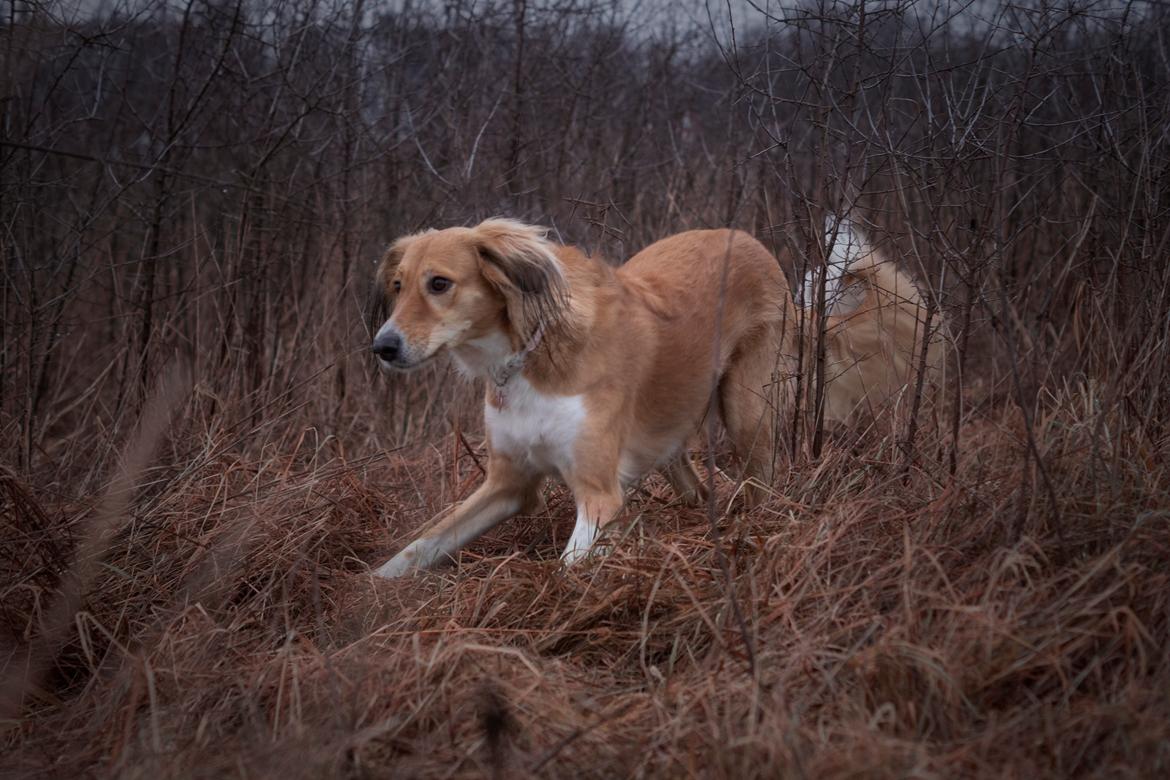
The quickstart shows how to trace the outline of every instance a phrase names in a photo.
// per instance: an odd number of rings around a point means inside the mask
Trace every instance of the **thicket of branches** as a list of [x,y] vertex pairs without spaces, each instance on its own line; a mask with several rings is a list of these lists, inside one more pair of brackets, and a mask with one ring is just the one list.
[[[362,360],[348,359],[366,340],[358,324],[373,261],[386,241],[408,230],[503,214],[533,219],[619,262],[650,241],[682,228],[718,225],[742,226],[805,263],[817,263],[823,212],[852,212],[885,230],[951,321],[962,361],[975,340],[1014,366],[1017,401],[1031,406],[1041,385],[1074,376],[1105,377],[1148,426],[1166,411],[1161,350],[1166,338],[1168,102],[1163,8],[1143,5],[850,4],[830,3],[727,19],[644,20],[613,3],[590,1],[431,4],[208,2],[128,6],[69,20],[59,7],[13,1],[3,33],[5,92],[0,197],[5,272],[0,406],[9,453],[24,470],[61,460],[53,445],[81,427],[108,441],[158,367],[175,351],[194,354],[212,395],[211,413],[250,416],[297,397],[290,389],[325,371],[333,383],[317,382],[313,414],[329,433],[350,434],[355,419],[420,406],[380,397]],[[968,327],[989,321],[995,338]],[[383,432],[413,429],[403,420]]]
[[[487,652],[522,736],[511,738],[528,771],[797,772],[1068,774],[1165,767],[1168,661],[1166,591],[1170,309],[1170,22],[1162,3],[948,1],[642,4],[605,0],[355,0],[197,0],[83,5],[6,0],[0,25],[0,465],[0,645],[5,683],[19,678],[23,699],[0,698],[2,742],[29,767],[61,752],[75,768],[146,766],[173,754],[272,769],[313,728],[326,769],[404,765],[427,773],[444,756],[466,772],[505,765],[489,727],[465,716],[483,669],[463,660]],[[794,283],[822,258],[825,213],[848,214],[919,280],[950,353],[942,402],[893,433],[824,448],[815,418],[795,433],[797,458],[766,509],[727,521],[734,578],[761,661],[744,676],[703,518],[660,504],[653,480],[634,500],[658,531],[618,546],[592,580],[538,560],[557,513],[481,543],[466,569],[431,596],[372,587],[364,570],[476,480],[477,403],[443,366],[388,383],[367,356],[369,282],[384,245],[404,232],[506,215],[534,221],[618,264],[649,242],[691,227],[737,226],[772,246]],[[191,368],[193,394],[162,393],[178,411],[164,449],[149,459],[166,414],[146,411],[148,436],[132,430],[174,360]],[[380,685],[392,693],[358,713],[346,708]],[[507,597],[482,609],[485,582]],[[146,481],[136,505],[121,490]],[[687,744],[708,746],[696,765]]]

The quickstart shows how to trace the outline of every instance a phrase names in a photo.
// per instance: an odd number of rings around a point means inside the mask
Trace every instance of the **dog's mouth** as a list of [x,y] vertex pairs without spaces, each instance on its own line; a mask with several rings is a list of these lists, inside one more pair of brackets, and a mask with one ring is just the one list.
[[433,354],[416,359],[410,358],[398,357],[391,361],[386,360],[377,356],[377,361],[382,372],[386,374],[402,374],[412,372],[431,361],[435,356]]

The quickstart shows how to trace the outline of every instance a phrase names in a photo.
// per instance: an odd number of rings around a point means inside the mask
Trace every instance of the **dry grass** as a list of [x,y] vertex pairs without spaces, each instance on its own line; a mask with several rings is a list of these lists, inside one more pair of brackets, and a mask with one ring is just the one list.
[[[356,460],[295,451],[246,458],[226,454],[159,466],[148,475],[150,486],[111,543],[67,645],[4,735],[5,764],[18,775],[261,776],[703,775],[708,776],[1155,776],[1170,763],[1170,625],[1170,526],[1165,441],[1158,452],[1139,445],[1122,415],[1094,418],[1091,387],[1078,387],[1050,400],[1035,429],[1059,497],[1059,521],[1020,467],[1025,444],[1019,414],[995,406],[963,422],[964,455],[957,478],[944,473],[944,451],[930,441],[907,478],[889,438],[838,436],[820,461],[798,463],[767,505],[749,515],[722,515],[721,526],[749,636],[736,629],[703,511],[672,507],[667,487],[653,479],[631,499],[628,530],[609,557],[565,571],[555,558],[573,515],[562,493],[554,492],[547,515],[506,524],[464,553],[459,567],[405,582],[377,582],[367,572],[407,539],[417,525],[470,489],[480,473],[456,437]],[[14,476],[5,476],[4,619],[14,636],[35,637],[70,553],[60,539],[84,527],[84,507],[39,500]],[[756,651],[755,674],[746,663],[745,637]],[[721,477],[721,499],[734,486]]]

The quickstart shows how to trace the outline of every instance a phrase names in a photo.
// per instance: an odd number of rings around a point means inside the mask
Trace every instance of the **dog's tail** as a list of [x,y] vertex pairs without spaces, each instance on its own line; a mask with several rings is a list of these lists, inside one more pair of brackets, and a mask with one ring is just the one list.
[[[851,221],[830,216],[826,221],[827,264],[825,270],[825,420],[843,422],[859,411],[876,415],[895,406],[916,389],[919,370],[928,389],[936,383],[944,361],[941,319],[936,312],[928,323],[927,305],[912,279],[873,247]],[[809,355],[814,353],[819,326],[815,316],[819,277],[811,269],[799,291],[798,301],[813,314],[809,335]],[[928,338],[924,361],[922,347],[924,338]]]

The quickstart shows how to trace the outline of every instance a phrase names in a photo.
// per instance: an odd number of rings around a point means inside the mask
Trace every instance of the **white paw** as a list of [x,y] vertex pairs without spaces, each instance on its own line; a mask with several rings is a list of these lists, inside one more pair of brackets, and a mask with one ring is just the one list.
[[586,558],[590,553],[598,534],[598,527],[592,523],[579,519],[561,557],[562,562],[566,565],[572,565]]
[[374,571],[374,575],[382,578],[391,579],[401,577],[407,574],[414,568],[411,560],[404,559],[401,554],[391,559]]
[[589,548],[567,547],[562,554],[561,559],[563,564],[570,566],[575,564],[587,557],[589,553]]
[[376,576],[389,579],[402,577],[413,574],[432,565],[435,557],[434,545],[428,540],[420,540],[413,542],[380,567],[373,572]]

